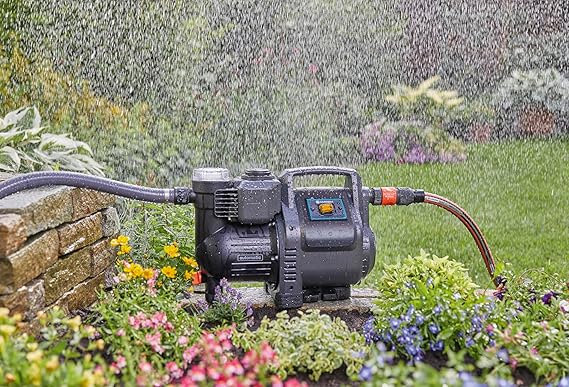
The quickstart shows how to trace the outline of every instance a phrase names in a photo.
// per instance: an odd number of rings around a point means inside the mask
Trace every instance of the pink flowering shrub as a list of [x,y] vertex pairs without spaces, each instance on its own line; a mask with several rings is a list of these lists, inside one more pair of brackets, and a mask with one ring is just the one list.
[[168,369],[171,381],[175,382],[182,386],[206,386],[210,385],[223,386],[285,386],[290,387],[303,385],[294,379],[283,382],[280,378],[269,371],[273,367],[278,367],[278,359],[272,348],[266,343],[262,343],[258,348],[249,350],[240,358],[235,355],[236,351],[231,340],[232,329],[224,329],[215,333],[203,332],[198,342],[184,351],[183,362],[180,367],[173,363]]

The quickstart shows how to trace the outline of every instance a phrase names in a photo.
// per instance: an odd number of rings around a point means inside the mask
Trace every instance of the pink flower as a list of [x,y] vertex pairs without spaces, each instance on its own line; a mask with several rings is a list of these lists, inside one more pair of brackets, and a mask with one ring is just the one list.
[[174,326],[169,322],[166,322],[164,325],[164,329],[168,332],[172,332],[174,330]]
[[544,320],[539,323],[542,328],[546,331],[547,331],[549,327],[548,322]]
[[183,372],[178,366],[175,362],[171,361],[166,364],[166,368],[168,372],[173,379],[178,379],[182,377],[183,376]]
[[532,347],[530,350],[530,354],[533,356],[539,356],[539,353],[536,347]]
[[243,375],[244,371],[243,367],[237,358],[225,363],[223,370],[225,375],[228,376],[239,375]]
[[167,321],[167,317],[165,313],[163,312],[157,312],[151,317],[151,321],[153,325],[153,327],[160,327],[166,323]]
[[125,336],[125,330],[121,328],[122,329],[117,330],[115,334],[117,335],[115,336],[121,337]]
[[149,373],[152,372],[152,367],[151,363],[145,361],[139,364],[139,366],[140,370],[145,373]]
[[139,319],[137,317],[133,316],[129,316],[128,319],[128,321],[129,325],[135,329],[139,329],[141,325],[141,323]]
[[492,324],[488,324],[486,327],[486,331],[489,333],[495,332],[494,331],[494,326]]
[[160,354],[164,353],[164,349],[161,345],[161,333],[159,332],[154,333],[156,334],[146,334],[145,338],[146,338],[147,343],[151,346],[154,351]]
[[116,366],[120,369],[122,369],[126,367],[126,358],[123,356],[118,356],[116,362]]
[[207,370],[207,376],[211,379],[215,381],[216,381],[220,378],[221,374],[216,367],[208,366],[206,372]]
[[193,382],[198,382],[205,381],[206,377],[206,373],[204,367],[203,367],[199,365],[193,365],[190,372]]
[[187,337],[183,335],[179,337],[177,341],[178,345],[183,346],[187,345],[189,341],[188,337]]
[[186,365],[190,364],[198,353],[200,352],[199,348],[195,345],[183,351],[183,358]]
[[180,387],[196,387],[197,385],[191,378],[189,375],[186,375],[178,382]]
[[275,352],[273,350],[268,343],[264,342],[262,343],[261,344],[261,361],[265,363],[272,362],[275,360],[276,356]]
[[135,381],[137,386],[142,387],[148,386],[149,385],[146,375],[137,375]]

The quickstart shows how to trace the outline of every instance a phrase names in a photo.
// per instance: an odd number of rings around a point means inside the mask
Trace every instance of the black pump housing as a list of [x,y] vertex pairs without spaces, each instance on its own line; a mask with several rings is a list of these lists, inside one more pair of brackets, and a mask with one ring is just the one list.
[[[239,178],[230,179],[227,170],[208,169],[211,173],[201,173],[204,169],[194,170],[193,189],[196,195],[196,258],[206,274],[206,300],[213,301],[215,287],[221,278],[238,281],[264,281],[267,289],[274,297],[276,307],[280,309],[297,308],[305,302],[346,299],[350,296],[350,286],[359,282],[373,268],[375,253],[375,237],[369,226],[368,204],[372,201],[372,191],[362,186],[359,174],[353,169],[333,167],[306,167],[285,170],[278,178],[266,169],[251,169]],[[326,187],[294,188],[295,177],[307,175],[340,175],[345,177],[344,187]]]

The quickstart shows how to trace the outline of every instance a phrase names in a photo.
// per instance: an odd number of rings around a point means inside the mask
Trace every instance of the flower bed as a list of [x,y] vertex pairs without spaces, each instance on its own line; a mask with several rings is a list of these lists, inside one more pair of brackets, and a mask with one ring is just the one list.
[[10,315],[8,309],[0,309],[0,384],[15,385],[75,386],[116,385],[247,386],[340,385],[348,383],[370,385],[474,385],[507,386],[523,383],[566,385],[569,359],[569,289],[561,279],[538,271],[521,276],[503,272],[510,282],[489,297],[479,293],[461,263],[423,253],[386,268],[376,285],[379,295],[372,317],[366,320],[358,316],[348,326],[345,321],[314,310],[303,313],[280,313],[256,322],[251,310],[240,302],[240,292],[224,280],[217,289],[214,302],[210,305],[200,303],[189,305],[183,301],[197,281],[198,268],[187,240],[167,239],[179,231],[175,224],[164,224],[161,231],[155,231],[152,238],[156,243],[147,251],[135,233],[132,240],[122,236],[112,240],[119,256],[113,291],[100,294],[98,304],[82,316],[67,317],[57,308],[38,316],[41,329],[37,337],[21,332],[19,315]]

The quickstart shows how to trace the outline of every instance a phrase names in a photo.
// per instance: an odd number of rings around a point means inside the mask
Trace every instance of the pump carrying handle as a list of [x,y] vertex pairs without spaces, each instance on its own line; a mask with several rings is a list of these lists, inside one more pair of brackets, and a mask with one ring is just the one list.
[[361,210],[361,206],[363,205],[362,196],[362,185],[361,178],[357,171],[351,168],[336,167],[330,166],[311,166],[307,167],[302,167],[285,169],[279,177],[280,182],[287,187],[286,193],[286,197],[282,197],[289,209],[294,207],[294,178],[299,176],[318,175],[336,175],[345,176],[347,180],[346,188],[351,188],[352,192],[352,199],[355,207]]

